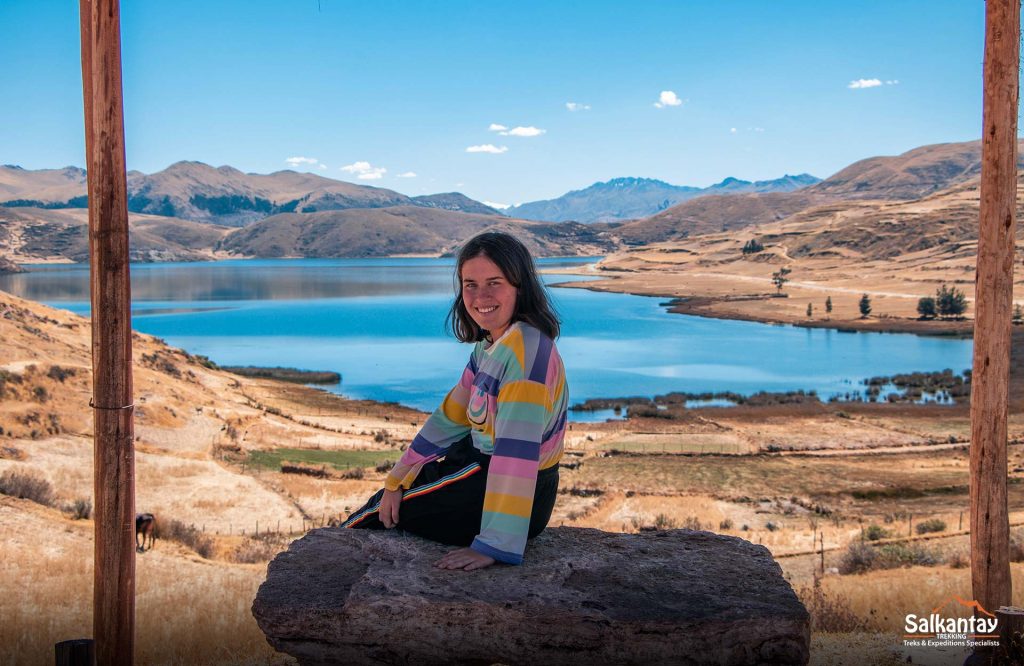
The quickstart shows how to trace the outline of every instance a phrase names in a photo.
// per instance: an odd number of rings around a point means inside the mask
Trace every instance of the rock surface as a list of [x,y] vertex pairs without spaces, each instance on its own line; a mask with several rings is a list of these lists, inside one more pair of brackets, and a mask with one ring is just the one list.
[[766,548],[732,537],[691,530],[675,530],[635,535],[563,527],[549,529],[530,543],[523,566],[496,565],[474,572],[438,570],[430,565],[451,548],[399,532],[325,528],[312,531],[272,561],[251,609],[271,645],[307,664],[567,664],[806,664],[809,656],[809,617]]

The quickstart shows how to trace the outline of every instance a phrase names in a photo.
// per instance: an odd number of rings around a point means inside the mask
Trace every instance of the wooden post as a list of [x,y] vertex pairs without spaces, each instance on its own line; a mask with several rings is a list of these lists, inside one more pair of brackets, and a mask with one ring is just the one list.
[[96,662],[103,664],[134,664],[134,593],[135,571],[134,525],[134,463],[128,219],[121,72],[119,0],[80,0],[82,62],[88,192],[93,381],[95,523],[93,617]]
[[[1011,604],[1011,584],[1009,560],[1009,525],[1007,501],[1007,426],[1013,268],[1015,229],[1020,0],[987,0],[986,5],[986,27],[983,84],[983,114],[979,236],[977,256],[973,370],[971,381],[970,510],[972,592],[975,600],[988,610]],[[991,654],[991,650],[975,649],[975,656]]]

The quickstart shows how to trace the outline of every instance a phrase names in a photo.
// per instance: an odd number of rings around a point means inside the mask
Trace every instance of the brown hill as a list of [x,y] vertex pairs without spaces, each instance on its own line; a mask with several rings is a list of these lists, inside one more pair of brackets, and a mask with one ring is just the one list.
[[551,224],[530,222],[499,217],[409,206],[398,207],[334,211],[306,214],[286,214],[276,215],[231,233],[216,248],[221,251],[256,257],[363,257],[402,254],[445,254],[474,234],[486,230],[504,230],[518,235],[539,256],[590,254],[605,253],[615,246],[604,234],[575,223]]
[[628,245],[642,245],[670,240],[677,240],[701,234],[725,231],[782,219],[815,203],[822,202],[826,198],[807,195],[806,189],[797,192],[706,196],[691,200],[648,218],[627,223],[617,228],[613,233]]
[[[616,234],[629,246],[683,239],[695,235],[727,231],[780,220],[801,211],[841,199],[860,199],[902,201],[919,199],[976,180],[980,173],[980,141],[923,146],[897,156],[875,157],[859,161],[818,183],[791,193],[748,194],[704,197],[686,202],[651,217],[624,224]],[[1024,156],[1018,163],[1024,168]]]
[[[25,264],[35,261],[70,260],[76,262],[88,262],[88,215],[86,209],[68,209],[6,208],[0,207],[0,254]],[[215,258],[213,247],[229,232],[231,228],[157,216],[130,214],[130,257],[133,262],[209,260]]]
[[86,195],[86,173],[84,169],[70,166],[60,169],[28,170],[12,165],[2,165],[0,169],[0,202],[15,202],[32,200],[44,202],[63,202]]
[[[309,212],[355,208],[373,208],[400,205],[415,205],[495,215],[499,212],[458,193],[451,193],[412,198],[391,190],[330,179],[314,174],[287,170],[266,174],[244,173],[230,166],[213,167],[200,162],[182,161],[154,174],[128,172],[129,211],[238,227],[281,212]],[[0,205],[9,207],[78,208],[87,206],[85,171],[74,166],[63,169],[31,171],[14,166],[0,166]]]
[[[805,190],[810,194],[822,194],[830,197],[903,200],[918,199],[981,176],[981,141],[938,144],[919,147],[896,156],[880,156],[859,161]],[[1024,166],[1024,157],[1018,159],[1018,168]],[[1024,145],[1022,141],[1018,147],[1018,153]]]
[[[597,268],[612,280],[582,284],[584,288],[684,298],[677,310],[700,315],[872,330],[941,331],[970,331],[970,323],[918,321],[917,299],[934,294],[943,283],[965,291],[971,318],[980,197],[977,178],[926,197],[908,202],[849,200],[813,206],[781,220],[729,231],[700,235],[631,249],[608,257]],[[866,293],[873,303],[871,318],[861,318],[857,301]],[[772,274],[784,267],[791,271],[781,292],[773,283]],[[1015,300],[1024,303],[1024,274],[1015,276]],[[1024,219],[1024,176],[1019,179],[1018,217]],[[743,246],[755,238],[764,250],[744,255]],[[1024,249],[1024,225],[1018,226],[1017,241]],[[831,298],[835,311],[824,314],[826,296]]]

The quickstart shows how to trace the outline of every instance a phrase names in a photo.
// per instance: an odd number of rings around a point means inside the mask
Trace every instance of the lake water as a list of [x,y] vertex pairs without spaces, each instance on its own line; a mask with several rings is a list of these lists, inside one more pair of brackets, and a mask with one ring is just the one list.
[[[446,335],[443,324],[453,294],[452,259],[395,259],[257,260],[132,265],[134,328],[223,365],[281,366],[341,372],[344,381],[330,390],[352,397],[397,402],[425,410],[433,409],[459,377],[471,348]],[[558,346],[566,365],[572,403],[587,399],[655,395],[676,391],[699,392],[730,391],[748,395],[758,391],[816,390],[823,399],[862,388],[860,382],[870,376],[951,368],[957,373],[971,367],[972,341],[901,334],[853,333],[668,314],[658,298],[554,288],[549,291],[564,323]],[[0,275],[0,290],[86,315],[89,310],[87,265],[32,266],[26,274]],[[541,269],[578,265],[594,259],[541,259]],[[548,284],[585,278],[552,274],[544,277]],[[610,413],[573,413],[576,421],[607,417]]]

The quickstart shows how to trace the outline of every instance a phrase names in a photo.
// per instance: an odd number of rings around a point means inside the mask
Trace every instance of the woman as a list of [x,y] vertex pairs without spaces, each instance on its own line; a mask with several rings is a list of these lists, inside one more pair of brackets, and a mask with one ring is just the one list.
[[486,232],[471,239],[462,247],[456,264],[457,295],[448,316],[448,324],[459,341],[476,343],[459,383],[450,390],[440,407],[431,415],[386,479],[385,487],[341,526],[376,529],[399,527],[429,539],[463,547],[447,554],[436,563],[439,568],[473,570],[495,563],[521,564],[527,540],[537,535],[547,526],[556,497],[568,398],[563,364],[554,344],[560,329],[528,250],[520,241],[506,233]]

